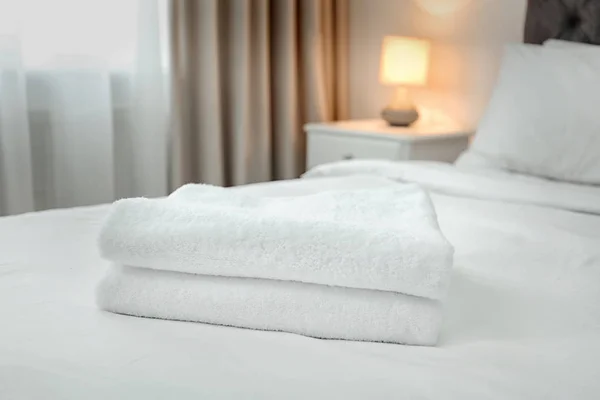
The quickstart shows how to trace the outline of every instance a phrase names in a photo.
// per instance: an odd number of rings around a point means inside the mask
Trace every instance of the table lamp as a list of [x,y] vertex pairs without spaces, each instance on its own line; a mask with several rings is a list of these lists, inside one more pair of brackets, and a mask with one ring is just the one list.
[[417,120],[419,116],[413,102],[411,101],[407,87],[422,86],[426,84],[428,72],[430,48],[430,44],[428,40],[406,37],[386,36],[383,41],[379,80],[383,84],[397,86],[393,100],[382,112],[381,117],[392,126],[408,126]]

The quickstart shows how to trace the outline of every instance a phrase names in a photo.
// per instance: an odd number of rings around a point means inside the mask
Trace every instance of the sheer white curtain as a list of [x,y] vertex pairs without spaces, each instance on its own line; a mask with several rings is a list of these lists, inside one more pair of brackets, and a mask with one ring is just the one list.
[[166,0],[0,0],[0,215],[12,214],[49,208],[96,204],[128,196],[158,196],[166,193],[168,170],[167,116],[168,100],[166,61]]

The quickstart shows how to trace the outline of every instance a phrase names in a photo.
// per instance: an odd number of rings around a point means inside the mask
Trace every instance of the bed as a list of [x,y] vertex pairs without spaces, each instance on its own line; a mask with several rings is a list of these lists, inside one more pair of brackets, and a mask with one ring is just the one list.
[[[438,347],[401,346],[392,344],[323,340],[291,334],[250,330],[202,324],[128,317],[99,311],[94,302],[94,288],[108,267],[97,253],[96,236],[109,205],[43,212],[0,218],[0,399],[148,399],[329,398],[352,399],[374,398],[437,399],[593,399],[600,398],[600,289],[600,186],[567,183],[486,168],[461,168],[446,164],[426,163],[343,163],[318,170],[313,178],[252,185],[234,189],[265,196],[300,195],[327,189],[376,187],[374,176],[420,184],[429,190],[444,234],[456,248],[454,273],[445,311],[444,327]],[[533,43],[551,37],[598,43],[600,39],[589,36],[589,23],[583,24],[583,35],[570,15],[580,13],[579,21],[589,21],[595,2],[533,1],[530,7],[526,40]]]

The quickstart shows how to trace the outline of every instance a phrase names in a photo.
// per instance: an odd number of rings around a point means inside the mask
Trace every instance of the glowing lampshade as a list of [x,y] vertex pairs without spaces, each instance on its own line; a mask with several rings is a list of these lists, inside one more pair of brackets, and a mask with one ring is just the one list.
[[472,0],[415,0],[418,5],[424,10],[433,15],[440,16],[445,16],[456,12],[467,5]]
[[391,85],[404,85],[419,86],[426,85],[429,66],[430,44],[428,40],[406,37],[386,36],[383,41],[379,78],[381,83]]

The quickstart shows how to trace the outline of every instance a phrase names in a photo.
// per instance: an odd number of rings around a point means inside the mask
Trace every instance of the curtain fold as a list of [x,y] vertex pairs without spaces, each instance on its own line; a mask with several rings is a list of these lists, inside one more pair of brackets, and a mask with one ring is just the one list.
[[0,51],[0,216],[10,213],[20,213],[34,210],[33,179],[29,122],[27,116],[27,97],[25,87],[25,78],[21,64],[20,45],[17,38],[5,36],[0,38],[0,49],[11,49],[4,51]]
[[233,185],[297,177],[304,171],[305,141],[302,125],[307,122],[326,121],[344,118],[346,114],[347,58],[347,0],[173,0],[171,4],[172,116],[172,152],[171,189],[189,182],[202,182],[220,185]]

